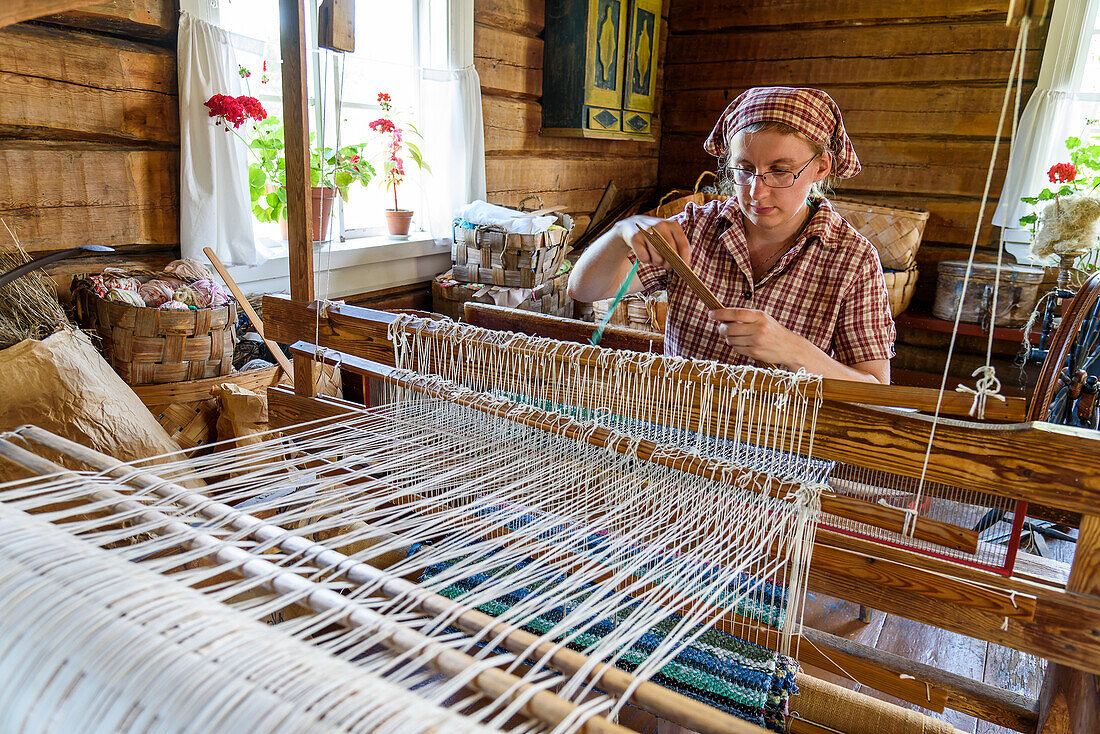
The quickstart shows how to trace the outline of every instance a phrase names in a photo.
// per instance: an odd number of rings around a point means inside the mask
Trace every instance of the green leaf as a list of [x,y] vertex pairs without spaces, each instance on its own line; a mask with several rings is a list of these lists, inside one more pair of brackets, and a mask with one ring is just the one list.
[[348,198],[348,186],[341,186],[337,185],[338,192],[342,200],[347,204]]
[[273,192],[268,194],[265,199],[270,208],[274,208],[280,206],[282,202],[281,202],[279,197],[277,193]]
[[1041,201],[1049,201],[1054,199],[1055,194],[1048,189],[1045,189],[1039,194],[1038,199]]
[[1068,137],[1065,142],[1067,149],[1073,150],[1071,149],[1077,148],[1081,146],[1081,142],[1080,138],[1074,137]]
[[1036,197],[1021,197],[1021,201],[1031,205],[1035,205],[1039,203],[1039,199]]
[[262,187],[258,188],[254,187],[250,187],[250,197],[253,204],[254,204],[266,195],[266,189]]
[[285,187],[279,187],[276,192],[281,203],[285,206],[287,202],[287,192]]
[[1065,196],[1072,194],[1074,190],[1070,185],[1064,185],[1058,190],[1058,195]]
[[315,169],[311,169],[310,174],[310,180],[311,186],[319,186],[321,177],[319,171]]
[[1036,213],[1032,213],[1018,219],[1021,226],[1026,226],[1035,223],[1037,220],[1038,216]]
[[337,171],[333,177],[335,185],[339,188],[346,189],[354,180],[354,176],[350,173],[346,171]]
[[266,174],[260,166],[254,165],[249,165],[249,183],[251,187],[258,188],[263,187],[267,180]]
[[271,221],[275,222],[279,221],[284,218],[284,214],[285,208],[281,202],[279,205],[273,208],[271,216]]
[[265,208],[257,204],[252,209],[254,216],[259,222],[264,223],[269,222],[267,211]]

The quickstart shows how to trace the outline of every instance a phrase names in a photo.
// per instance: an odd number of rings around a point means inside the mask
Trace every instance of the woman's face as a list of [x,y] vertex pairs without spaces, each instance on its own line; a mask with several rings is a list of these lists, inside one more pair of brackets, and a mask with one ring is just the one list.
[[807,166],[789,188],[770,188],[759,178],[753,179],[751,185],[736,187],[737,200],[746,219],[760,229],[769,230],[782,227],[801,217],[812,185],[826,177],[831,169],[828,154],[816,156],[813,148],[808,142],[796,135],[783,134],[773,130],[765,130],[752,134],[737,133],[731,141],[731,167],[745,169],[760,174],[772,171],[784,171],[795,173]]

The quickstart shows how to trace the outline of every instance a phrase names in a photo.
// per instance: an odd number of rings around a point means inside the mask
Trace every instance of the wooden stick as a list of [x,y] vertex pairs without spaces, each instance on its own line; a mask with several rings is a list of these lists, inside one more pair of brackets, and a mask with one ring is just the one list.
[[726,307],[709,289],[677,252],[660,234],[652,230],[642,228],[641,230],[647,241],[706,306],[712,310],[722,310]]
[[[653,230],[640,229],[649,243],[673,269],[677,274],[711,311],[727,308],[709,289],[678,253],[660,234]],[[770,362],[759,360],[754,360],[762,367],[769,369],[777,369],[776,365]]]
[[294,371],[290,362],[277,344],[265,336],[264,327],[262,321],[228,271],[213,250],[209,247],[204,247],[203,251],[206,255],[217,272],[221,277],[250,320],[254,329],[268,347],[276,361],[293,382]]

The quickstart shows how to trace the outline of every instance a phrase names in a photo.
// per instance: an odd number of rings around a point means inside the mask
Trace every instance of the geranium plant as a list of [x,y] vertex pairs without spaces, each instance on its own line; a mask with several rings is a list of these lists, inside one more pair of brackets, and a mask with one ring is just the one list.
[[[249,165],[249,184],[253,215],[261,222],[275,222],[286,218],[286,175],[284,129],[280,119],[269,116],[257,98],[247,96],[235,97],[214,94],[205,104],[210,110],[210,116],[216,119],[215,124],[236,135],[247,145],[253,160]],[[310,185],[336,189],[344,201],[348,201],[349,187],[354,183],[367,184],[377,171],[365,158],[365,144],[344,145],[338,149],[315,146],[315,135],[310,134]],[[254,120],[252,140],[246,140],[237,130],[248,120]],[[247,76],[247,70],[241,66],[241,77]]]
[[1032,234],[1032,256],[1039,258],[1060,255],[1065,263],[1067,258],[1075,259],[1074,267],[1087,271],[1096,270],[1100,244],[1097,235],[1100,231],[1100,201],[1095,192],[1100,183],[1100,145],[1093,136],[1086,140],[1071,136],[1065,143],[1070,160],[1053,164],[1046,174],[1051,186],[1043,189],[1037,196],[1020,198],[1023,202],[1035,207],[1043,206],[1042,212],[1034,211],[1019,219],[1021,226],[1030,227]]
[[420,170],[431,172],[424,160],[419,147],[410,137],[421,143],[423,142],[421,134],[411,123],[400,123],[393,112],[391,96],[387,93],[381,91],[376,99],[384,112],[383,116],[369,123],[370,129],[383,136],[386,146],[383,162],[383,181],[387,190],[392,189],[394,198],[394,211],[399,210],[397,195],[397,191],[405,176],[403,153],[407,154]]
[[[1067,196],[1080,192],[1092,192],[1100,183],[1100,145],[1093,137],[1086,140],[1076,137],[1066,138],[1065,145],[1069,153],[1070,161],[1056,163],[1047,172],[1048,180],[1054,187],[1046,187],[1035,197],[1021,197],[1021,201],[1032,206],[1037,206],[1044,202],[1052,201],[1061,196]],[[1039,218],[1038,212],[1031,212],[1018,220],[1021,226],[1030,228],[1034,234]]]

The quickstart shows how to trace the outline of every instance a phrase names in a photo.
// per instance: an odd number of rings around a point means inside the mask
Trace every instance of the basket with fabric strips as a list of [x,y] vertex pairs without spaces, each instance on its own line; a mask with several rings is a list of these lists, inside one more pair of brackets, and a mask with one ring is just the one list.
[[884,270],[909,271],[916,266],[916,254],[919,248],[924,229],[930,212],[920,210],[885,206],[852,200],[830,199],[830,203],[837,212],[863,235],[873,243],[878,251]]
[[454,320],[463,320],[465,302],[501,305],[543,314],[569,318],[573,316],[573,300],[567,295],[568,273],[571,265],[567,259],[556,275],[533,289],[509,288],[488,284],[458,282],[451,270],[438,276],[432,282],[432,296],[433,310]]
[[[233,370],[232,360],[236,339],[237,308],[233,301],[197,262],[187,261],[198,267],[190,269],[158,271],[109,268],[101,274],[76,276],[71,285],[76,318],[82,328],[95,331],[102,341],[101,350],[113,368],[130,385],[171,383],[229,375]],[[139,293],[145,293],[157,306],[149,306]],[[180,293],[191,304],[175,300]],[[160,295],[147,295],[160,287]]]
[[460,218],[455,220],[452,250],[452,279],[463,283],[474,283],[506,287],[535,288],[554,277],[560,270],[567,254],[569,237],[574,226],[574,219],[564,212],[541,209],[528,212],[521,201],[520,211],[534,215],[553,214],[558,220],[549,230],[535,234],[522,234],[508,233],[500,226],[474,224]]

